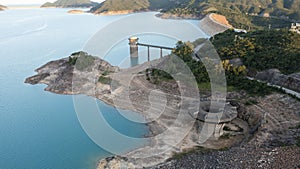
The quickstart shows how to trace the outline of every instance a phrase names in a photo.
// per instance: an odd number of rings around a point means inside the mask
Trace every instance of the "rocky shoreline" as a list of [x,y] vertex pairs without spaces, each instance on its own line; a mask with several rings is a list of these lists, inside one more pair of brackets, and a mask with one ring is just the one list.
[[[172,140],[181,137],[178,133],[178,127],[174,127],[174,120],[177,118],[179,111],[187,111],[185,114],[189,117],[185,104],[179,105],[181,101],[179,87],[175,81],[165,83],[155,84],[148,80],[144,73],[149,66],[155,66],[164,65],[168,61],[167,57],[149,62],[127,69],[120,69],[111,65],[107,62],[101,59],[89,55],[83,52],[79,52],[72,54],[69,58],[65,58],[58,60],[49,62],[36,70],[37,75],[27,78],[25,82],[33,85],[38,84],[47,84],[45,90],[53,93],[73,95],[76,94],[83,94],[97,98],[108,104],[120,109],[131,110],[139,113],[145,117],[151,133],[148,137],[150,138],[150,144],[140,149],[135,150],[125,155],[129,157],[135,157],[141,154],[149,154],[154,145],[168,145],[167,140]],[[158,150],[162,147],[158,146],[157,151],[165,151],[165,153],[146,158],[128,158],[126,164],[137,167],[148,167],[156,165],[165,161],[173,156],[175,152],[179,153],[184,150],[192,148],[196,146],[203,146],[216,149],[227,147],[241,140],[241,137],[235,137],[225,144],[213,138],[209,144],[199,144],[198,139],[201,135],[199,126],[202,122],[195,119],[196,123],[191,125],[192,129],[181,133],[187,132],[180,142],[176,143],[174,147],[170,147],[166,150]],[[164,139],[155,137],[168,129],[173,134],[165,136]],[[106,159],[100,162],[98,168],[102,168],[101,165],[110,165],[111,162]],[[85,67],[79,64],[82,60],[91,62]],[[165,97],[166,102],[159,100],[151,100],[151,97],[158,98]],[[190,88],[182,86],[187,93],[193,93]],[[153,104],[158,109],[163,107],[162,112],[153,109]],[[248,130],[247,125],[243,129],[242,136]],[[76,59],[78,64],[72,65],[72,59]],[[128,79],[131,79],[129,88],[127,87]],[[120,160],[116,165],[125,162]],[[233,126],[238,125],[233,122]]]
[[[99,162],[98,168],[118,168],[122,167],[133,168],[162,168],[169,169],[186,167],[193,168],[197,168],[205,165],[211,168],[225,167],[232,168],[243,166],[247,167],[251,166],[255,167],[276,168],[286,157],[289,162],[286,168],[297,167],[299,159],[299,146],[294,146],[300,144],[299,136],[300,115],[298,111],[300,108],[300,103],[285,95],[278,94],[257,98],[252,98],[243,93],[230,92],[227,97],[230,100],[239,100],[239,103],[233,101],[231,104],[238,107],[238,115],[236,119],[225,125],[228,131],[225,131],[225,135],[219,139],[212,138],[204,143],[199,143],[196,138],[200,137],[199,127],[201,122],[197,120],[192,129],[181,142],[164,153],[148,158],[127,158],[152,153],[146,149],[151,149],[153,145],[165,145],[169,143],[154,137],[150,139],[150,144],[121,156],[117,156],[104,159]],[[146,63],[127,69],[120,69],[111,65],[105,61],[89,55],[83,52],[78,52],[73,54],[69,57],[47,63],[36,70],[38,74],[26,79],[24,83],[37,84],[47,84],[45,90],[59,94],[83,94],[97,98],[108,104],[120,109],[130,110],[142,114],[147,121],[151,121],[148,124],[151,133],[148,137],[159,135],[169,128],[172,128],[173,121],[177,118],[179,108],[186,105],[179,105],[180,99],[180,92],[175,81],[157,84],[151,83],[151,79],[147,79],[146,70],[150,65],[155,67],[163,64],[167,59],[165,58]],[[216,34],[229,28],[223,27],[206,17],[206,19],[201,21],[200,27],[210,35]],[[87,56],[92,63],[87,66],[79,65],[80,70],[76,69],[77,64],[70,63],[70,58],[77,58],[77,62],[82,59],[81,55]],[[162,114],[158,114],[150,108],[153,104],[159,107],[166,106]],[[151,95],[160,98],[166,97],[166,102],[161,102],[161,100],[148,100]],[[257,100],[256,104],[246,105],[249,100]],[[167,138],[169,140],[174,139],[178,135],[174,135]],[[194,93],[188,89],[190,88],[182,86],[189,93]],[[208,28],[211,24],[215,25],[213,29]],[[184,153],[180,159],[175,157],[181,154]],[[128,84],[128,79],[131,79],[130,84]],[[164,96],[160,93],[168,93]]]
[[123,10],[121,11],[110,11],[99,13],[93,13],[96,15],[102,16],[117,15],[124,15],[134,13],[134,11],[132,10]]
[[[242,93],[228,93],[227,99],[232,100],[240,100],[239,103],[235,102],[230,103],[238,107],[238,117],[225,125],[226,130],[223,138],[222,135],[219,139],[211,138],[203,143],[199,143],[199,139],[201,135],[199,131],[202,122],[197,120],[193,127],[180,143],[161,154],[145,158],[130,158],[145,154],[149,154],[153,145],[160,145],[162,146],[167,144],[164,139],[158,139],[155,136],[162,133],[167,129],[172,129],[173,121],[177,118],[179,102],[180,102],[178,87],[175,82],[163,83],[156,85],[147,79],[144,73],[146,68],[149,66],[149,62],[127,69],[120,69],[111,65],[105,61],[89,55],[83,52],[78,52],[73,54],[69,57],[47,63],[36,70],[38,74],[26,79],[24,83],[37,84],[48,84],[44,90],[59,94],[85,94],[99,99],[110,105],[114,106],[121,109],[131,110],[142,114],[150,123],[147,124],[151,132],[149,137],[153,136],[149,145],[123,155],[104,159],[99,162],[98,168],[117,168],[124,165],[128,168],[139,168],[143,167],[156,168],[176,168],[187,165],[196,166],[202,164],[212,165],[216,167],[227,164],[232,167],[240,165],[239,161],[244,161],[243,165],[247,166],[254,163],[261,164],[257,160],[259,157],[255,150],[261,153],[277,151],[284,153],[279,157],[286,157],[285,152],[292,154],[299,148],[289,149],[282,149],[280,144],[285,144],[289,147],[295,145],[300,137],[297,125],[300,121],[300,116],[297,112],[300,108],[300,103],[285,95],[277,94],[257,99],[258,104],[247,106],[243,104],[249,100],[248,96]],[[77,58],[80,64],[80,55],[87,56],[82,58],[91,62],[87,67],[72,64],[72,59]],[[152,104],[158,106],[166,104],[166,107],[161,115],[156,114],[155,110],[148,111]],[[149,100],[149,96],[162,97],[161,92],[169,94],[165,96],[167,102],[163,103],[159,100]],[[152,66],[163,64],[167,59],[161,59],[150,62]],[[180,153],[186,154],[184,157],[166,162],[166,161]],[[170,141],[179,136],[174,134],[165,138]],[[225,162],[215,163],[215,160],[219,159],[225,157]],[[132,79],[130,83],[130,88],[126,88],[127,79]],[[244,155],[246,151],[247,156],[235,156],[239,153]],[[297,165],[291,160],[291,166]],[[267,166],[274,166],[272,161]],[[233,147],[227,151],[223,148]],[[245,159],[249,156],[253,161]],[[187,92],[190,88],[184,88]],[[129,94],[129,99],[125,99]],[[106,80],[110,79],[109,84]],[[172,130],[179,130],[175,128]],[[213,149],[222,150],[217,151]]]

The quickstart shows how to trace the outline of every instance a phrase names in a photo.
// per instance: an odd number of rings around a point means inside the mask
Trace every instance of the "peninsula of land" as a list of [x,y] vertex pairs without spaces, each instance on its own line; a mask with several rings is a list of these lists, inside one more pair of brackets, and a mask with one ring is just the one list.
[[[125,164],[130,168],[139,168],[143,167],[156,168],[179,168],[183,166],[196,166],[209,164],[213,168],[223,167],[232,168],[254,166],[252,167],[275,168],[279,166],[286,168],[297,168],[299,159],[300,129],[299,98],[287,94],[280,89],[269,86],[276,85],[290,89],[296,92],[300,91],[299,69],[300,35],[286,30],[260,30],[254,31],[236,30],[232,27],[247,28],[242,24],[238,24],[233,16],[226,18],[227,13],[219,9],[225,16],[213,13],[214,9],[210,6],[207,10],[210,14],[204,15],[193,8],[173,8],[163,12],[160,17],[165,18],[201,18],[200,27],[206,34],[212,37],[208,40],[212,44],[222,60],[221,64],[225,70],[228,89],[225,115],[219,123],[214,124],[214,131],[213,136],[203,143],[199,141],[204,122],[203,117],[213,109],[208,108],[213,98],[210,90],[209,79],[204,66],[193,58],[191,53],[182,57],[195,75],[200,92],[199,100],[205,100],[200,107],[203,111],[193,114],[197,110],[186,110],[196,122],[181,142],[168,151],[155,157],[143,159],[134,159],[119,157],[110,157],[99,162],[98,168],[117,168]],[[27,78],[25,82],[32,84],[46,84],[47,86],[45,90],[59,94],[83,94],[97,98],[112,106],[122,109],[131,110],[143,115],[145,119],[152,122],[147,124],[150,130],[149,136],[155,136],[170,128],[175,133],[176,128],[172,128],[173,121],[177,118],[180,109],[186,109],[188,105],[182,105],[178,83],[163,73],[156,70],[148,70],[149,66],[154,67],[159,67],[166,64],[170,60],[169,56],[126,69],[120,69],[97,57],[84,52],[76,52],[66,58],[50,62],[37,69],[37,75]],[[125,6],[113,6],[117,9],[112,11],[109,3],[113,0],[108,0],[91,9],[93,13],[101,15],[112,14],[121,14],[156,9],[160,6],[153,6],[154,0],[144,1],[136,6],[134,10],[130,9]],[[194,44],[193,48],[185,43],[180,43],[173,52],[184,53],[176,50],[192,51],[200,44]],[[196,94],[191,88],[180,83],[180,87],[193,98]],[[169,144],[164,140],[152,139],[149,146],[157,144],[164,145]],[[125,155],[147,154],[146,149],[137,149]],[[167,105],[161,115],[151,108],[152,104],[158,108]],[[151,96],[158,98],[166,98],[166,103],[159,100],[150,100]],[[173,134],[167,139],[171,140],[178,135]],[[128,79],[132,79],[130,83],[130,88],[128,88]]]
[[[286,168],[292,168],[297,166],[300,138],[299,126],[300,116],[298,111],[300,107],[300,101],[278,90],[259,82],[247,80],[244,73],[244,64],[249,65],[248,60],[238,61],[236,57],[222,63],[226,71],[228,86],[235,88],[227,93],[227,97],[224,116],[218,123],[214,123],[214,131],[210,138],[204,142],[200,141],[203,136],[202,130],[205,122],[206,113],[215,110],[208,107],[213,99],[209,89],[203,85],[207,75],[200,73],[206,70],[200,62],[194,62],[192,57],[185,58],[186,63],[190,66],[193,72],[198,70],[191,67],[201,68],[195,79],[199,82],[201,96],[198,100],[203,100],[199,112],[195,114],[197,107],[193,110],[187,109],[188,105],[182,104],[181,91],[188,94],[192,101],[197,95],[190,86],[184,85],[171,79],[163,73],[153,69],[167,64],[172,59],[168,56],[127,69],[120,69],[99,58],[83,52],[77,52],[66,58],[50,62],[36,70],[38,74],[26,79],[25,83],[36,84],[48,84],[45,90],[60,94],[83,94],[97,98],[112,106],[122,109],[131,110],[142,114],[148,122],[151,137],[162,133],[167,129],[174,132],[166,140],[153,137],[150,144],[145,147],[128,153],[124,156],[135,156],[148,153],[147,146],[156,145],[168,145],[167,140],[174,140],[177,136],[178,128],[174,127],[173,123],[181,109],[195,121],[192,128],[180,143],[163,153],[149,158],[132,159],[121,157],[114,157],[105,159],[99,162],[98,168],[113,168],[126,164],[128,168],[139,168],[143,167],[156,168],[175,168],[180,166],[193,165],[197,166],[203,164],[203,159],[214,157],[216,158],[204,162],[218,168],[226,163],[227,167],[246,166],[264,167],[271,168],[279,164],[283,159],[289,162],[280,165]],[[230,40],[231,34],[238,34],[231,31],[226,32],[216,36],[213,42],[217,49],[225,48],[223,41]],[[172,51],[180,56],[181,50],[192,51],[186,43],[181,43]],[[290,64],[290,68],[277,67],[284,71],[291,72],[296,71],[297,67]],[[152,109],[154,104],[156,108],[165,107],[162,113],[157,115],[156,109]],[[165,98],[166,102],[162,102],[161,99],[152,100],[152,98]],[[238,40],[242,42],[247,38],[245,37]],[[129,88],[127,79],[131,79]],[[255,74],[248,70],[248,75]],[[261,77],[260,73],[255,73],[256,76]],[[221,43],[224,48],[218,48]],[[246,33],[239,36],[248,36]],[[238,52],[240,48],[234,47]],[[257,55],[262,54],[257,50]],[[152,68],[148,70],[150,63]],[[281,34],[283,32],[272,32]],[[224,160],[216,160],[221,158]]]
[[[182,104],[180,90],[178,84],[173,80],[160,82],[156,84],[156,77],[147,77],[147,70],[150,63],[152,67],[159,67],[166,64],[170,58],[169,56],[126,69],[120,69],[117,67],[111,66],[108,62],[83,52],[78,52],[73,54],[69,57],[47,63],[36,70],[38,74],[26,79],[24,83],[37,84],[47,84],[45,90],[59,94],[83,94],[97,98],[112,106],[122,109],[134,111],[140,113],[147,120],[150,132],[148,137],[155,136],[162,133],[167,129],[174,133],[164,140],[153,137],[150,144],[165,145],[167,140],[173,140],[177,137],[179,137],[177,128],[172,125],[180,111],[185,111],[184,113],[189,116],[190,111],[197,111],[197,106],[194,110],[188,110],[188,105]],[[211,139],[208,143],[199,143],[197,138],[201,137],[200,126],[203,126],[204,122],[203,117],[205,117],[207,112],[205,111],[199,115],[195,114],[193,118],[196,122],[193,127],[179,144],[162,154],[152,157],[126,161],[130,166],[139,167],[143,166],[146,167],[154,166],[165,161],[170,158],[176,153],[179,153],[184,150],[192,149],[196,146],[201,146],[214,149],[220,149],[234,145],[239,143],[249,130],[247,123],[237,117],[236,102],[226,104],[226,112],[228,108],[228,113],[224,113],[222,120],[225,122],[221,124],[222,128],[226,125],[231,129],[232,138],[225,139],[216,139],[224,134],[223,128],[221,132],[216,130]],[[147,147],[129,152],[130,156],[141,154],[147,154]],[[184,90],[193,100],[194,91],[188,86],[181,85],[181,90]],[[158,98],[166,96],[166,103],[161,100],[149,100],[149,94],[153,97]],[[203,98],[207,100],[203,104],[203,109],[210,105],[210,95]],[[112,162],[104,160],[99,163],[99,168],[105,164]],[[159,112],[155,109],[159,109],[164,106],[163,112]],[[127,87],[128,79],[132,79],[130,82],[130,87]],[[235,138],[232,133],[237,133]],[[126,99],[129,95],[130,100]]]
[[[217,167],[222,166],[225,161],[228,167],[241,166],[258,166],[270,167],[278,165],[282,159],[290,162],[283,165],[289,168],[297,166],[299,159],[297,153],[300,149],[295,145],[299,144],[299,126],[300,117],[297,112],[300,108],[300,102],[289,97],[283,94],[273,94],[261,97],[250,97],[246,93],[240,92],[229,92],[227,97],[230,109],[235,108],[236,114],[234,117],[222,125],[222,132],[220,136],[214,136],[203,143],[199,143],[199,139],[201,135],[201,126],[203,126],[203,122],[200,117],[195,116],[196,123],[192,129],[181,143],[169,151],[152,158],[133,159],[120,157],[107,158],[99,162],[98,169],[116,167],[125,164],[130,168],[150,167],[153,168],[170,168],[183,165],[192,165],[188,161],[192,160],[192,164],[197,166],[203,163],[201,159],[211,157],[215,158],[204,163]],[[145,68],[147,69],[149,62],[129,69],[120,69],[111,65],[103,60],[92,57],[93,66],[86,67],[79,65],[77,66],[72,64],[72,59],[68,58],[52,61],[37,69],[38,74],[32,77],[26,79],[25,83],[36,84],[42,83],[47,85],[45,90],[59,94],[84,94],[98,98],[106,103],[119,108],[124,109],[132,110],[142,114],[148,121],[156,120],[148,124],[152,136],[162,133],[166,129],[172,130],[173,121],[177,118],[178,112],[180,108],[184,109],[185,105],[180,105],[180,94],[179,89],[175,81],[170,81],[155,83],[155,77],[147,79]],[[149,94],[161,97],[160,90],[167,94],[167,102],[163,103],[159,100],[149,100]],[[158,107],[167,105],[159,119],[155,110],[148,111],[152,104]],[[141,153],[148,153],[146,148],[139,150],[135,150],[126,155],[137,155]],[[128,78],[135,73],[131,82],[129,91],[125,88]],[[162,64],[165,60],[162,59],[151,62],[151,66]],[[152,139],[152,144],[157,143],[162,145],[167,144],[162,140]],[[72,55],[71,58],[77,58],[79,55],[86,56],[86,53],[80,52]],[[210,100],[209,92],[204,92],[207,94],[206,99]],[[125,99],[128,92],[130,100]],[[184,88],[188,93],[190,88]],[[216,160],[222,158],[218,164]],[[203,109],[206,103],[202,102]],[[287,147],[281,147],[283,143]],[[133,102],[133,107],[129,106]],[[177,136],[173,135],[169,139]],[[265,152],[269,155],[264,156]],[[266,163],[261,161],[269,161]],[[95,77],[97,80],[95,84]],[[237,147],[244,147],[241,149]]]

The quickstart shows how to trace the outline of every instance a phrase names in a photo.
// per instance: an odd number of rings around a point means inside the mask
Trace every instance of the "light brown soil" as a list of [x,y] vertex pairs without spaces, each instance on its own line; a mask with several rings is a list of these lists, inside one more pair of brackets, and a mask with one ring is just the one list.
[[228,26],[228,27],[232,27],[232,25],[230,25],[226,17],[222,15],[216,14],[212,14],[211,16],[213,20],[221,24]]

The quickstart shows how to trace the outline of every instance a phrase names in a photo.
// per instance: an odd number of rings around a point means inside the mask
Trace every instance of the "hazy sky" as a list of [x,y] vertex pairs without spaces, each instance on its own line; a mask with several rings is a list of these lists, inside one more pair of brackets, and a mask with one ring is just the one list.
[[[0,4],[4,5],[17,4],[42,4],[46,2],[53,2],[57,0],[0,0]],[[101,2],[105,0],[91,0],[97,2]]]

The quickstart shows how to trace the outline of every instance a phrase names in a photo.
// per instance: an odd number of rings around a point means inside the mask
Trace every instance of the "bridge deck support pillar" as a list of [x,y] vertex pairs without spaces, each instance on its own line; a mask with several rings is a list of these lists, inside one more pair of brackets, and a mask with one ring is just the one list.
[[148,45],[148,63],[150,60],[150,47]]
[[138,57],[138,42],[139,38],[135,37],[131,37],[129,38],[130,52],[130,57],[134,58]]

